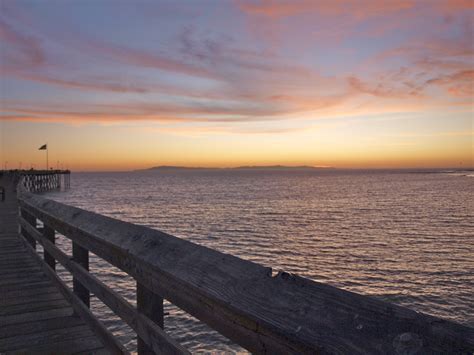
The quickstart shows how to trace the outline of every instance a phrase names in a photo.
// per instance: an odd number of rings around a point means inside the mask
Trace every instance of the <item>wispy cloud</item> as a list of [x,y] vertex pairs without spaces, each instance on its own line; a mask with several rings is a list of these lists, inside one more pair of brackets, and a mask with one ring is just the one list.
[[290,2],[284,1],[253,1],[244,0],[236,2],[243,11],[253,15],[259,15],[269,17],[276,19],[284,17],[294,16],[309,13],[316,13],[325,16],[348,16],[363,20],[370,17],[408,9],[414,7],[415,2],[411,0],[387,1],[359,0],[323,0],[319,1],[303,0],[299,0]]
[[436,78],[433,78],[427,81],[427,84],[440,86],[447,89],[445,90],[453,95],[459,97],[473,97],[474,93],[474,69],[472,70],[466,70],[460,71],[450,74],[440,76]]
[[[11,11],[0,19],[0,38],[4,44],[0,53],[2,74],[26,87],[30,83],[42,85],[53,93],[64,95],[65,107],[58,107],[55,94],[40,105],[30,105],[29,99],[19,99],[12,105],[12,96],[2,97],[2,119],[48,121],[146,121],[191,123],[196,122],[241,122],[288,121],[305,118],[332,117],[362,113],[405,112],[429,107],[470,105],[473,89],[472,1],[433,1],[429,9],[418,1],[323,0],[319,1],[235,1],[234,6],[222,5],[227,9],[222,19],[212,17],[200,22],[203,11],[191,11],[196,18],[191,21],[174,21],[166,24],[164,33],[153,32],[148,27],[135,42],[120,39],[120,28],[95,34],[71,26],[62,32],[52,30],[42,22],[28,21]],[[414,26],[421,10],[426,10],[426,21],[445,26],[443,32],[430,28],[413,31],[409,37],[403,38],[402,32]],[[229,23],[229,29],[212,27],[213,20]],[[269,38],[254,36],[256,27],[271,34]],[[327,44],[337,38],[339,50],[332,52]],[[190,11],[182,9],[171,13],[177,16]],[[277,46],[273,41],[275,33],[281,37]],[[343,64],[342,58],[343,53],[351,53]],[[432,89],[440,90],[449,95],[441,95]],[[357,38],[355,45],[348,38]],[[77,94],[81,100],[71,99]]]
[[45,55],[42,50],[40,40],[29,34],[30,35],[23,34],[16,30],[9,24],[0,18],[0,39],[4,44],[8,44],[8,47],[2,45],[2,60],[0,68],[4,71],[10,68],[37,67],[45,62]]

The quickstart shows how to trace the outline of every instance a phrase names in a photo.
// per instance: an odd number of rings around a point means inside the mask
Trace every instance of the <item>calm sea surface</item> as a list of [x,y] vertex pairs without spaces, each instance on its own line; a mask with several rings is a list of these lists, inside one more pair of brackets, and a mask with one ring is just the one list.
[[[72,174],[72,188],[66,192],[48,193],[46,197],[109,216],[161,230],[187,240],[269,266],[276,270],[284,270],[349,290],[369,295],[474,327],[474,173],[420,173],[368,171],[279,171],[183,171],[185,172],[85,173]],[[244,351],[173,305],[166,304],[165,328],[175,339],[194,352]],[[105,262],[93,257],[90,267],[99,277],[133,303],[135,296],[135,281]],[[134,333],[97,301],[92,308],[132,351],[135,343]],[[63,240],[59,243],[64,250],[70,251],[70,242]],[[64,271],[63,278],[70,279]]]

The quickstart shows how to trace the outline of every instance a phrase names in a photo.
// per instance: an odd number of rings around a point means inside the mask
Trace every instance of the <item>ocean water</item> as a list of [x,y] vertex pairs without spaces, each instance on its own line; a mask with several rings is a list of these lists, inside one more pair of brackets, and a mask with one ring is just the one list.
[[[48,198],[123,220],[161,230],[187,240],[269,266],[276,270],[282,270],[431,314],[474,327],[474,173],[469,172],[344,171],[326,171],[204,171],[109,173],[72,173],[71,190],[44,194]],[[193,352],[245,352],[241,348],[173,305],[165,304],[165,328],[171,336]],[[97,276],[130,301],[135,304],[135,282],[129,276],[92,255],[90,268]],[[98,301],[92,299],[92,309],[130,350],[134,350],[136,340],[133,332]],[[61,237],[58,244],[70,253],[70,242]],[[64,271],[60,271],[62,277],[70,282],[70,276]]]

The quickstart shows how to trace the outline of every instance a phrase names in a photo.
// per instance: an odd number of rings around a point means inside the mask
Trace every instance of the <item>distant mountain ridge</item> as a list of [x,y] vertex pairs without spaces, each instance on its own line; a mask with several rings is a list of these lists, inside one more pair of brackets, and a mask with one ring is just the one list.
[[300,166],[270,165],[272,166],[243,166],[226,168],[208,167],[194,167],[172,166],[157,166],[149,168],[136,170],[134,171],[161,171],[184,170],[312,170],[331,169],[335,169],[332,167],[317,167],[304,165]]
[[240,170],[299,170],[330,169],[334,169],[331,167],[318,167],[305,165],[299,166],[294,166],[276,165],[273,165],[269,166],[243,166],[232,168],[229,169]]

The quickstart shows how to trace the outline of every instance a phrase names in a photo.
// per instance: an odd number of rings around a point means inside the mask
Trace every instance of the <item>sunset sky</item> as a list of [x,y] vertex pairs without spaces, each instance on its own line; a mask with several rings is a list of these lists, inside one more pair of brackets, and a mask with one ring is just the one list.
[[49,0],[41,1],[1,0],[0,5],[0,67],[1,71],[0,162],[9,168],[28,167],[44,168],[44,151],[38,151],[39,146],[48,143],[50,166],[62,165],[75,170],[125,170],[161,165],[206,166],[268,165],[272,164],[330,166],[345,168],[372,167],[473,167],[474,1],[345,0],[277,1],[193,1]]

